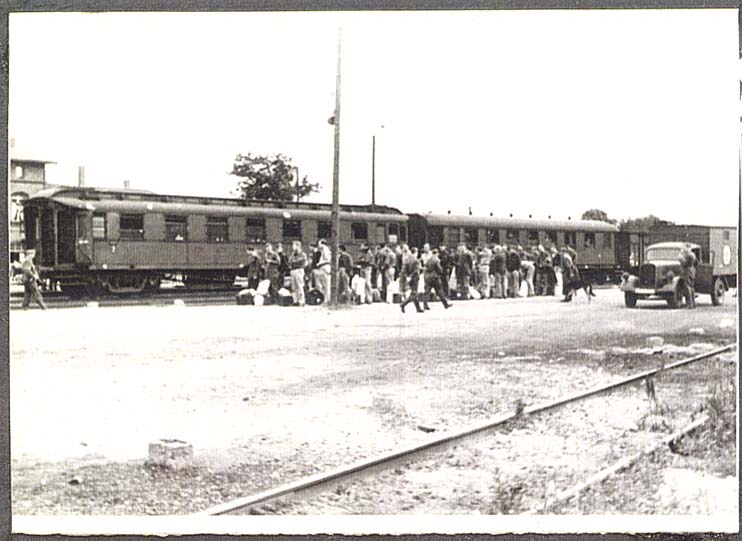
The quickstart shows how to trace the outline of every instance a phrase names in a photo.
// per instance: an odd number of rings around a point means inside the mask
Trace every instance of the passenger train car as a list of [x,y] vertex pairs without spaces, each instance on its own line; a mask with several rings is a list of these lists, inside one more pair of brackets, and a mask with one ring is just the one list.
[[[232,283],[245,261],[246,246],[266,242],[283,245],[288,254],[292,240],[301,240],[305,247],[331,235],[331,214],[329,205],[321,204],[161,195],[145,191],[62,187],[39,192],[24,203],[26,245],[37,250],[36,261],[43,276],[59,282],[63,291],[74,294],[103,291],[113,293],[138,292],[158,288],[161,279],[177,274],[182,276],[187,285],[203,283]],[[392,207],[341,205],[339,238],[354,256],[362,242],[379,243],[406,241],[408,217]]]
[[432,246],[456,247],[461,241],[470,246],[499,244],[518,245],[528,249],[542,244],[545,248],[571,246],[578,252],[578,267],[587,279],[601,283],[617,277],[631,266],[630,247],[631,239],[629,235],[621,233],[615,225],[599,221],[573,220],[562,221],[554,220],[509,218],[478,216],[465,216],[433,214],[409,214],[409,227],[410,245],[419,246],[428,243]]

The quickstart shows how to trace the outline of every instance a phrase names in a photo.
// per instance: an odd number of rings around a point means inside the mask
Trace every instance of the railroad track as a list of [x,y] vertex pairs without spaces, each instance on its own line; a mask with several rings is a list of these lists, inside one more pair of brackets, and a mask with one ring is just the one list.
[[[60,292],[48,292],[44,294],[44,300],[48,308],[76,308],[88,306],[109,307],[132,306],[162,306],[171,305],[180,300],[186,305],[210,305],[233,304],[239,288],[222,288],[218,289],[190,290],[186,289],[163,289],[147,294],[132,294],[117,296],[108,296],[97,298],[87,298],[75,299],[67,296]],[[22,309],[23,293],[10,293],[9,305],[11,310]],[[32,305],[32,309],[38,309],[38,307]]]
[[[424,459],[462,443],[469,443],[485,437],[517,420],[526,420],[530,417],[612,391],[653,377],[661,373],[677,369],[704,360],[712,358],[736,348],[736,344],[730,344],[717,349],[655,369],[643,371],[610,383],[568,395],[552,401],[516,410],[454,432],[450,432],[423,443],[386,453],[326,472],[314,475],[261,492],[251,496],[241,498],[212,507],[196,514],[202,516],[251,514],[254,508],[280,500],[306,498],[370,476]],[[662,440],[657,447],[679,438],[701,425],[699,420],[682,431]],[[626,463],[638,460],[638,456],[633,456]]]

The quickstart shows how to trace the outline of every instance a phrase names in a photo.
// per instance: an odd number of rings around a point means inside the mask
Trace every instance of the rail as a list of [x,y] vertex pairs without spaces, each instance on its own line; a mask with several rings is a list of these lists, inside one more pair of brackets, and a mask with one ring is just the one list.
[[608,392],[666,371],[671,370],[713,357],[736,348],[736,344],[730,344],[717,349],[655,369],[649,370],[600,386],[582,392],[574,393],[556,400],[526,408],[519,412],[514,412],[498,416],[483,423],[476,424],[459,431],[446,434],[420,444],[383,454],[323,473],[317,474],[250,496],[241,498],[212,507],[195,515],[201,516],[208,515],[245,514],[254,506],[288,496],[309,495],[372,473],[392,468],[402,463],[410,462],[412,458],[422,458],[431,452],[443,450],[454,444],[483,434],[518,418],[551,410],[567,404]]

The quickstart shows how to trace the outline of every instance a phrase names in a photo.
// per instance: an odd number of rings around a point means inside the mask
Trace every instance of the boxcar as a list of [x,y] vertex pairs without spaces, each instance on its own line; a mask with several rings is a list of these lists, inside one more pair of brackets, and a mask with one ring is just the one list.
[[540,244],[547,248],[554,246],[560,247],[570,245],[578,251],[578,265],[586,278],[601,283],[607,280],[616,278],[625,267],[618,255],[617,238],[618,230],[616,226],[600,221],[570,220],[566,221],[508,218],[442,214],[410,214],[409,227],[410,244],[419,247],[426,243],[435,246],[455,247],[462,242],[471,247],[495,244],[516,245],[532,247]]
[[[24,203],[26,244],[37,249],[37,261],[43,276],[59,282],[63,290],[76,293],[86,290],[102,290],[110,292],[134,292],[157,288],[161,279],[175,274],[182,275],[187,284],[210,282],[231,283],[241,271],[247,246],[269,242],[283,245],[288,254],[292,240],[302,240],[305,249],[320,238],[330,239],[330,206],[325,204],[277,202],[162,195],[144,191],[89,188],[57,188],[37,193]],[[361,243],[384,243],[393,240],[406,240],[408,217],[392,207],[342,205],[341,209],[339,239],[355,256]]]

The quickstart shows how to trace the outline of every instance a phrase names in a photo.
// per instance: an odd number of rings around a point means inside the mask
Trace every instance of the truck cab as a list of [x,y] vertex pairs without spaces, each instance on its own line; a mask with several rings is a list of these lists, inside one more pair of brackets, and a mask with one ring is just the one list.
[[715,274],[713,264],[700,262],[705,260],[700,245],[684,242],[663,242],[650,245],[647,249],[643,264],[638,268],[638,274],[629,274],[623,278],[620,288],[624,293],[626,306],[633,309],[639,300],[665,300],[671,308],[679,308],[683,303],[683,292],[686,286],[683,282],[680,255],[684,248],[690,249],[695,255],[698,262],[696,269],[695,290],[696,294],[709,294],[713,305],[720,305],[728,286],[724,278]]

